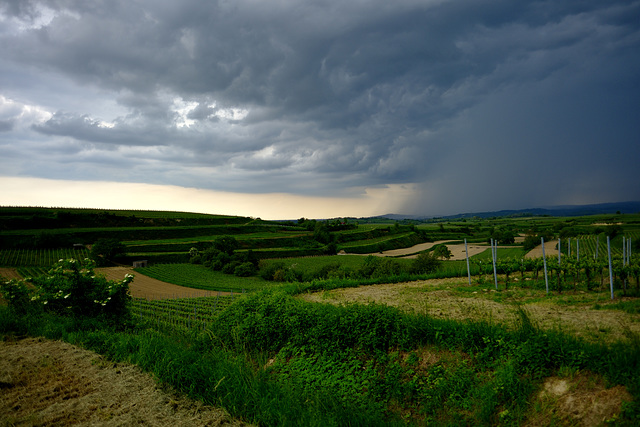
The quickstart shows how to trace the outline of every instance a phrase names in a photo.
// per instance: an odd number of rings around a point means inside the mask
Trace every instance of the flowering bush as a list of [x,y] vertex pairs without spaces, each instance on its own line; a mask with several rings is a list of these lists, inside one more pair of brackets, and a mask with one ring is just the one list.
[[81,261],[73,259],[60,259],[49,271],[46,275],[22,280],[13,280],[2,284],[2,293],[14,313],[19,315],[32,314],[39,311],[45,311],[63,315],[70,315],[74,317],[98,317],[111,322],[120,323],[126,322],[129,318],[129,303],[131,298],[129,292],[129,285],[133,279],[133,275],[127,274],[121,281],[110,281],[102,276],[96,276],[93,270],[96,264],[88,259]]

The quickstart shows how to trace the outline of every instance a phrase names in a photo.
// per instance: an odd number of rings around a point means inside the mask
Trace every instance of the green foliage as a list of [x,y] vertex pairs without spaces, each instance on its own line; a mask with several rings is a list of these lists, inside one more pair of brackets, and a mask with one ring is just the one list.
[[364,264],[358,272],[358,276],[361,278],[376,278],[397,275],[402,271],[402,266],[399,262],[392,258],[382,257],[378,257],[370,255],[365,258]]
[[451,252],[446,245],[442,244],[440,245],[436,245],[433,249],[433,255],[437,258],[443,259],[447,259],[447,260],[451,258],[452,254]]
[[4,281],[0,280],[0,292],[7,303],[12,315],[21,317],[38,311],[36,304],[32,304],[32,293],[24,281],[18,281],[14,280],[8,281]]
[[97,318],[121,325],[127,323],[129,319],[129,284],[133,279],[133,275],[126,275],[122,281],[109,281],[101,276],[96,276],[93,271],[94,264],[89,260],[81,261],[72,259],[58,261],[45,275],[17,281],[12,281],[2,284],[2,292],[11,309],[16,315],[21,316],[42,312],[46,312],[78,318]]
[[498,242],[498,244],[506,245],[507,244],[513,244],[515,241],[515,235],[514,231],[508,228],[503,227],[494,229],[490,236],[488,240],[493,239]]
[[89,255],[95,261],[98,266],[104,266],[109,265],[119,256],[125,252],[125,248],[123,244],[116,239],[110,238],[103,238],[96,241],[91,248]]
[[525,251],[529,251],[541,244],[542,237],[547,242],[552,240],[554,236],[552,232],[548,230],[544,230],[536,233],[531,230],[526,234],[523,244],[523,248]]
[[234,254],[235,250],[239,247],[238,241],[232,236],[222,236],[213,241],[213,248],[230,256]]
[[440,267],[441,263],[436,254],[432,252],[422,252],[415,258],[411,267],[412,272],[418,274],[425,274],[432,273]]
[[241,264],[240,264],[234,268],[233,274],[236,276],[240,277],[244,277],[253,276],[256,272],[256,268],[254,264],[250,262],[245,262]]
[[233,274],[239,277],[246,277],[255,275],[258,269],[258,259],[252,251],[244,252],[240,253],[235,251],[238,247],[238,241],[233,237],[229,236],[225,236],[216,239],[211,247],[208,248],[201,253],[195,248],[191,248],[189,252],[190,256],[190,263],[195,264],[201,264],[215,271],[221,271],[226,274]]
[[259,351],[275,352],[290,344],[323,352],[350,349],[361,349],[365,351],[386,351],[389,347],[393,337],[397,332],[397,325],[401,314],[396,309],[380,305],[354,306],[348,309],[330,306],[315,306],[292,298],[282,293],[263,292],[241,299],[220,314],[214,322],[215,335],[222,341],[234,347]]

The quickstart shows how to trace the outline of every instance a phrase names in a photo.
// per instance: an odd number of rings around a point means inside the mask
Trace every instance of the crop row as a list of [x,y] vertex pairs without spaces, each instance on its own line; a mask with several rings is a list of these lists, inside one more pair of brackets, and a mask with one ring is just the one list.
[[[569,238],[561,239],[561,250],[564,255],[570,254],[577,257],[578,253],[581,257],[586,256],[595,257],[597,253],[598,258],[607,258],[608,250],[606,237],[602,236],[586,235],[575,238]],[[611,252],[612,256],[622,256],[623,252],[623,246],[622,237],[618,237],[610,242]],[[637,242],[640,237],[640,232],[625,233],[624,238]]]
[[241,292],[261,289],[267,284],[264,280],[256,276],[246,277],[240,277],[223,273],[219,271],[214,271],[201,265],[191,264],[156,264],[151,266],[143,268],[136,268],[135,271],[152,278],[177,285],[191,288],[215,291],[226,291]]
[[214,297],[188,298],[148,301],[144,299],[133,299],[132,312],[139,322],[148,327],[160,330],[177,330],[181,331],[202,330],[209,326],[217,313],[230,305],[237,296],[224,296],[218,295]]
[[67,258],[82,259],[88,257],[88,251],[85,249],[59,248],[57,249],[0,249],[0,266],[9,267],[32,266],[49,267],[61,259],[69,259]]

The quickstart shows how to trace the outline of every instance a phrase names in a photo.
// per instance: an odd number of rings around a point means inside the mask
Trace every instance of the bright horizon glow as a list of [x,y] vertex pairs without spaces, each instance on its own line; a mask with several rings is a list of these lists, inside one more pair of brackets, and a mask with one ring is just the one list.
[[413,185],[390,185],[383,188],[366,188],[360,197],[313,197],[280,193],[254,194],[235,193],[166,185],[158,185],[135,183],[76,181],[15,177],[0,177],[0,206],[25,206],[106,209],[171,211],[254,217],[270,220],[296,219],[301,217],[317,219],[345,217],[367,217],[391,213],[384,210],[391,206],[402,206],[417,193]]

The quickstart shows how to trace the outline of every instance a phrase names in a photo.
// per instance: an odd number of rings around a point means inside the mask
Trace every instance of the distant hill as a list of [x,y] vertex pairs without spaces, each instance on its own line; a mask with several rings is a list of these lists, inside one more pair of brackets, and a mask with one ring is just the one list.
[[[565,205],[535,208],[514,210],[506,210],[479,212],[462,213],[448,216],[439,216],[436,218],[451,219],[472,218],[474,217],[479,218],[529,216],[579,216],[622,213],[628,214],[633,213],[640,213],[640,201],[628,201],[626,202],[620,202],[584,205]],[[436,217],[411,215],[389,214],[380,216],[380,217],[394,220],[411,219],[431,219]]]

